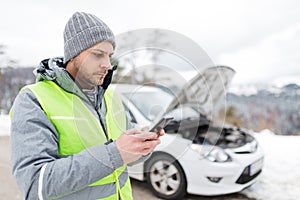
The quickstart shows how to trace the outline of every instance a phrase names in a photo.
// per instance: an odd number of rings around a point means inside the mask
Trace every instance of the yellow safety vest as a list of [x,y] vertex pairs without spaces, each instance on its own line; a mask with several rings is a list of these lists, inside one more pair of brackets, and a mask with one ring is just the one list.
[[[117,139],[126,129],[126,115],[121,100],[114,94],[113,90],[109,89],[105,92],[104,98],[107,110],[106,117],[106,121],[107,137],[106,137],[100,122],[84,104],[79,97],[64,90],[52,81],[41,81],[25,87],[28,88],[32,91],[37,98],[41,106],[48,117],[54,125],[58,133],[59,147],[58,151],[60,155],[70,155],[78,153],[83,150],[92,146],[103,144],[109,140],[107,139]],[[96,186],[111,183],[116,183],[116,193],[103,199],[118,199],[120,196],[122,200],[132,199],[132,194],[130,180],[128,176],[125,184],[121,189],[118,178],[126,169],[126,165],[124,165],[117,169],[111,174],[89,185],[90,186]]]

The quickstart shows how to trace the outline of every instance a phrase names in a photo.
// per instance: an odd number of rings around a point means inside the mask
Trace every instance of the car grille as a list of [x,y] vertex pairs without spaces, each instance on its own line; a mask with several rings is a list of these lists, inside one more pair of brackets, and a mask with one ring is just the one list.
[[244,170],[239,178],[237,179],[236,183],[239,184],[243,184],[247,183],[257,177],[262,171],[263,170],[260,170],[256,173],[251,176],[250,173],[250,166],[247,166]]

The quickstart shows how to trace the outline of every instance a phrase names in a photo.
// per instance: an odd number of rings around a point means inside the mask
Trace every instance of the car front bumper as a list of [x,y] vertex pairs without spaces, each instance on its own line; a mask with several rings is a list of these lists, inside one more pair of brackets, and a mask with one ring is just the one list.
[[218,163],[212,162],[208,160],[197,155],[191,150],[186,151],[186,155],[182,156],[179,161],[183,168],[187,179],[187,192],[191,194],[205,195],[209,196],[227,194],[241,191],[242,190],[256,182],[260,175],[262,171],[263,161],[263,151],[259,145],[257,149],[254,153],[243,154],[229,153],[233,161],[222,163]]

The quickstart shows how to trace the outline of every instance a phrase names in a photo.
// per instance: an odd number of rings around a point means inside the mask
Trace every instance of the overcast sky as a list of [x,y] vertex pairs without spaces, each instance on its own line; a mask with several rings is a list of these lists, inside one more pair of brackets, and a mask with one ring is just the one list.
[[172,0],[161,0],[141,1],[137,0],[125,1],[114,1],[88,0],[84,1],[66,0],[32,0],[22,1],[13,0],[5,1],[1,0],[0,15],[0,43],[7,46],[6,50],[10,58],[17,60],[21,66],[36,66],[42,59],[57,56],[63,56],[63,30],[66,22],[75,11],[83,11],[95,14],[107,24],[113,31],[117,35],[127,31],[143,28],[157,28],[168,29],[184,35],[199,44],[207,53],[215,64],[229,65],[237,71],[233,83],[269,82],[288,77],[300,80],[300,1],[294,0],[185,0],[178,1]]

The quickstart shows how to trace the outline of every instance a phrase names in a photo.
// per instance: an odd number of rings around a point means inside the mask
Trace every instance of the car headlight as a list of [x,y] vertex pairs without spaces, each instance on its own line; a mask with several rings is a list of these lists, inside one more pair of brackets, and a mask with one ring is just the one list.
[[205,157],[209,160],[213,162],[226,162],[231,161],[231,159],[230,157],[223,149],[219,148],[214,148],[213,150],[208,153]]
[[213,162],[228,162],[232,161],[230,157],[222,148],[214,146],[207,145],[191,144],[191,149],[199,153],[200,153],[200,155]]

